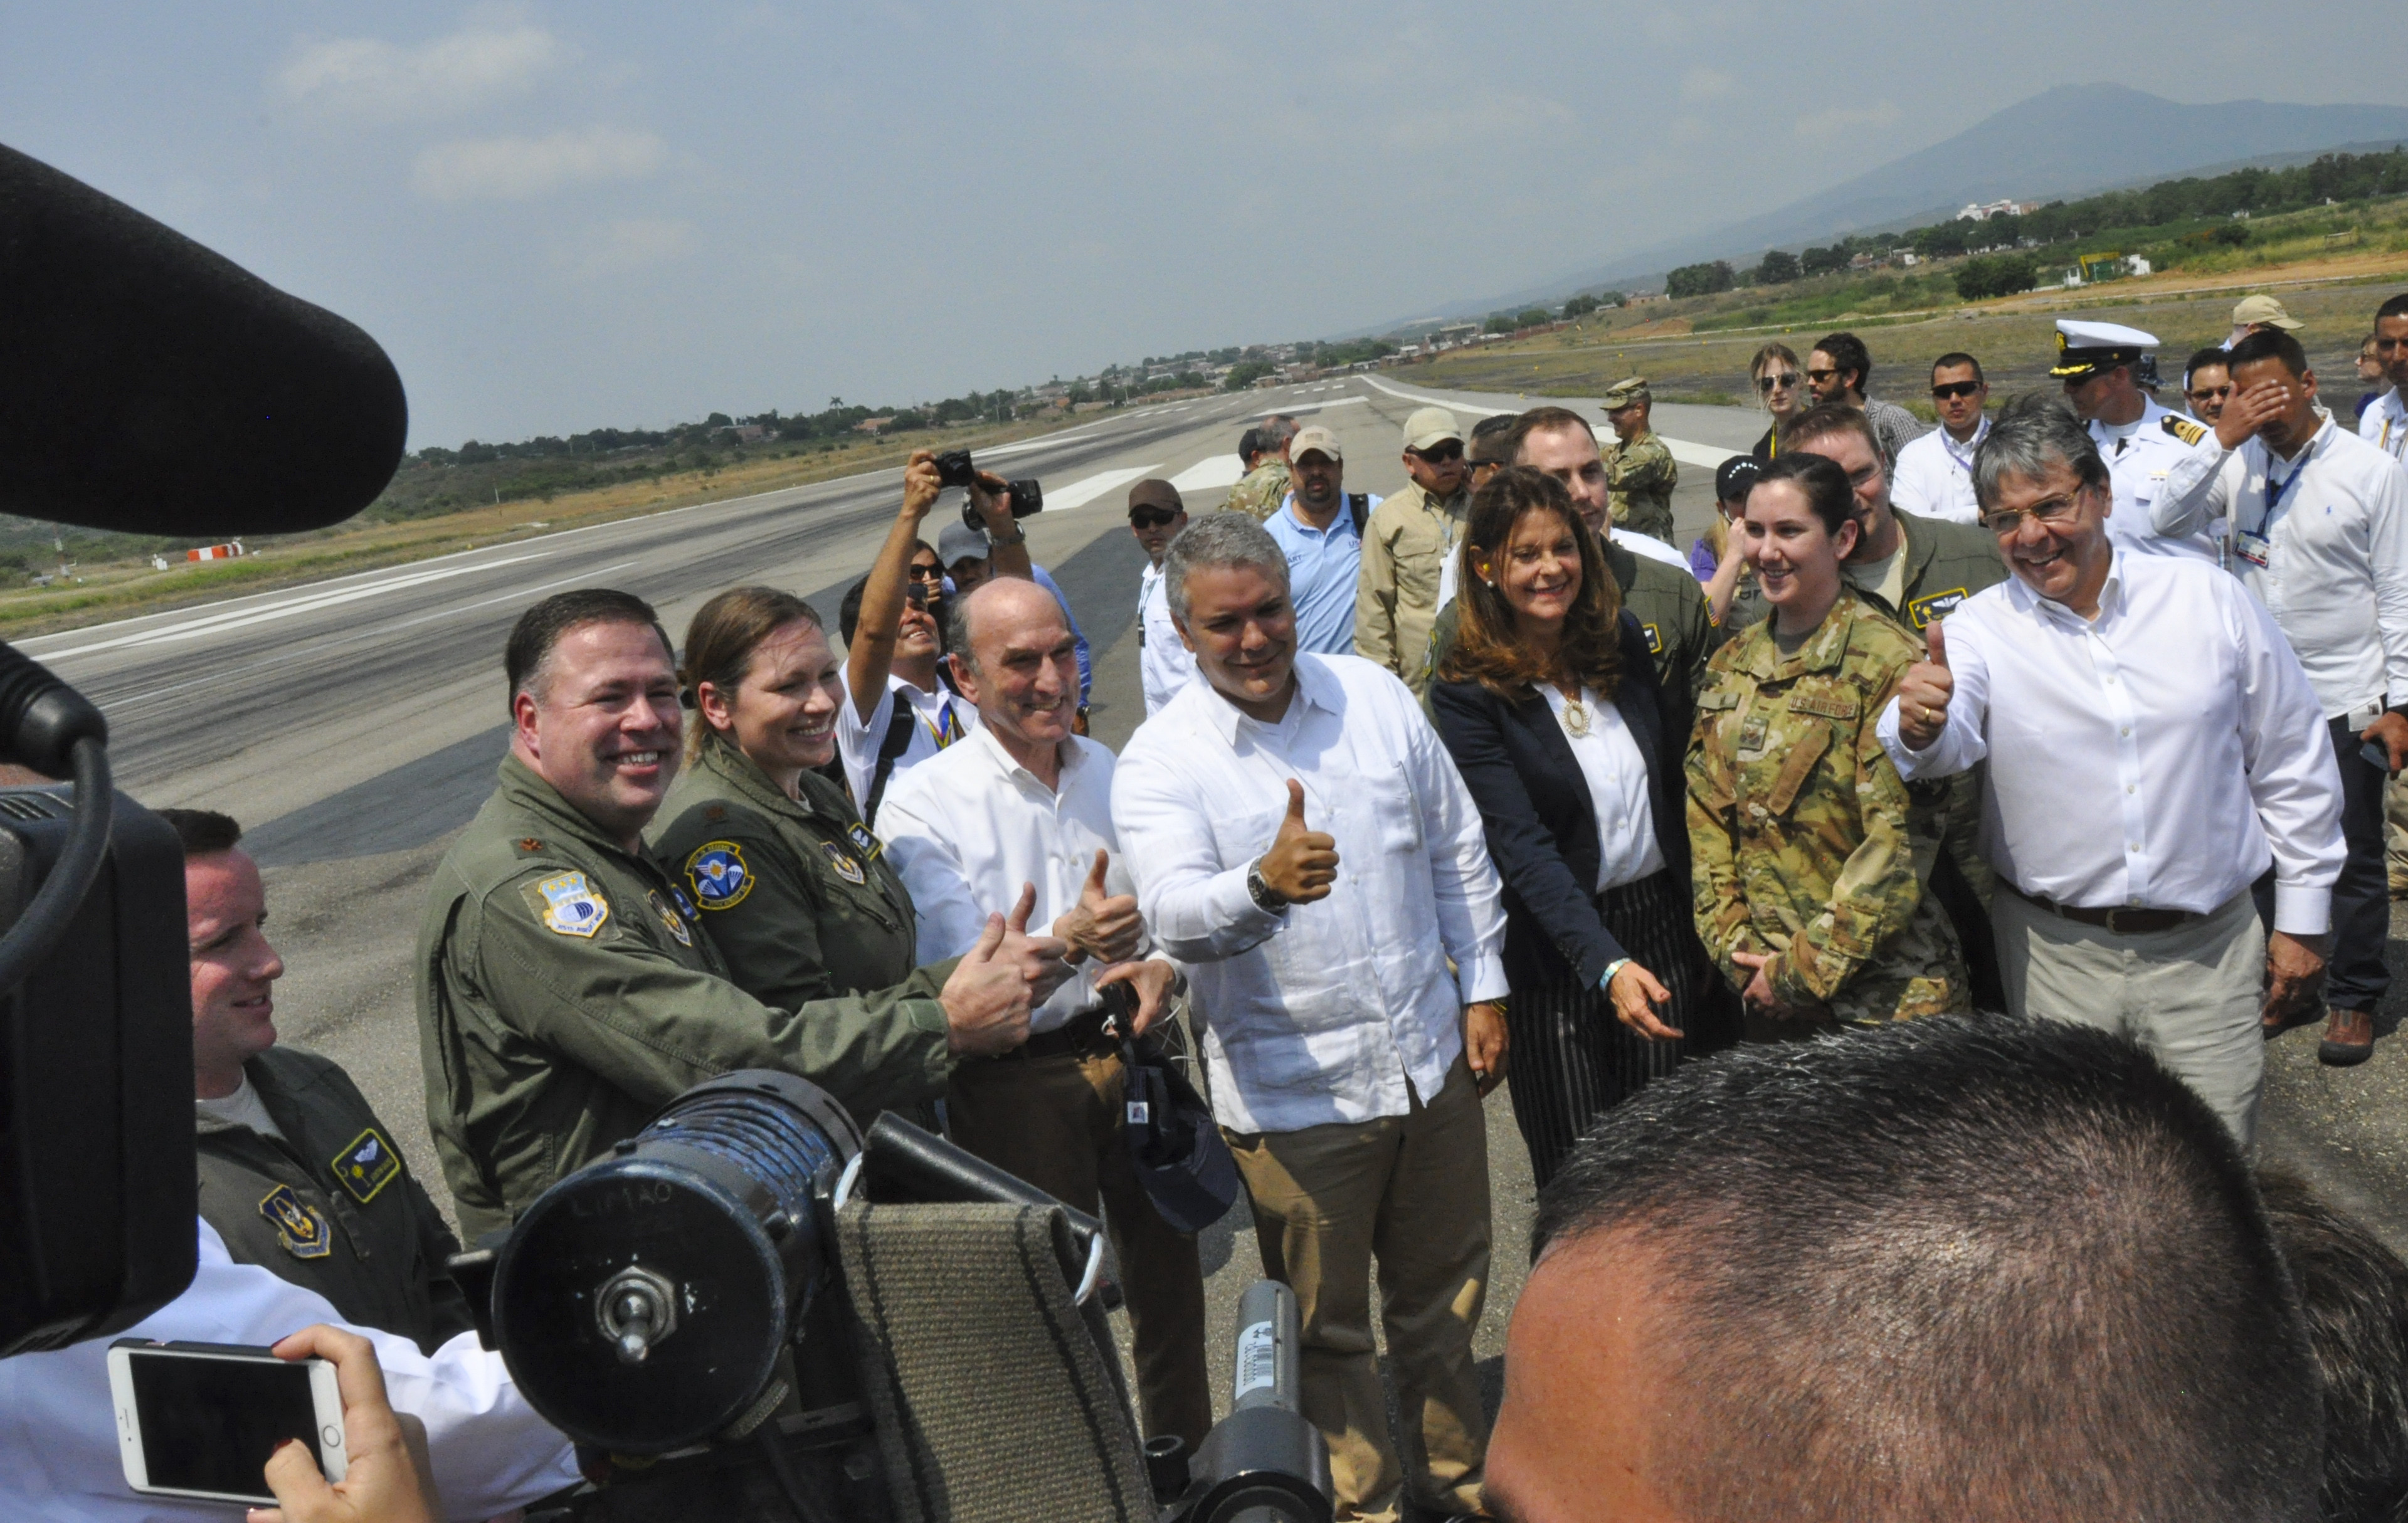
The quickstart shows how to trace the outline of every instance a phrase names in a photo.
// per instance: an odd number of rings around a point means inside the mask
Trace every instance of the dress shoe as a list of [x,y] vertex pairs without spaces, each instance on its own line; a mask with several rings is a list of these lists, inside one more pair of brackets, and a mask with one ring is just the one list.
[[2374,1039],[2372,1014],[2367,1011],[2331,1010],[2318,1050],[2318,1060],[2327,1066],[2346,1067],[2363,1063],[2371,1056]]

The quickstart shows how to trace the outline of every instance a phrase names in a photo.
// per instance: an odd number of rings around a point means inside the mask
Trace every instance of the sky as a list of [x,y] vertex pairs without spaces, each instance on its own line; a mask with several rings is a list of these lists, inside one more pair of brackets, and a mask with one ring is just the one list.
[[1850,179],[2051,86],[2107,79],[2176,100],[2408,104],[2407,43],[2366,48],[2366,6],[2229,0],[2084,5],[1618,3],[1214,5],[1211,4],[801,5],[709,0],[663,5],[138,4],[84,0],[0,15],[0,140],[78,176],[376,335],[409,387],[412,447],[856,403],[910,403],[1204,347],[1329,336],[1537,282],[1672,237],[1711,229]]

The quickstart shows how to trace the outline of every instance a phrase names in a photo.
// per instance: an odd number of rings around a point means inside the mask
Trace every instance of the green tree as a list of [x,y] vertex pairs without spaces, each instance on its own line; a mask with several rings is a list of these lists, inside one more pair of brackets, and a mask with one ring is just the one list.
[[1962,299],[1974,300],[2007,295],[2033,289],[2037,282],[2036,262],[2028,255],[2013,253],[1975,256],[1965,261],[1955,273],[1955,287]]
[[1268,361],[1254,360],[1241,362],[1232,366],[1223,383],[1223,390],[1230,392],[1240,392],[1249,389],[1257,380],[1274,373],[1274,367]]
[[1666,294],[1675,298],[1713,295],[1727,292],[1734,285],[1736,278],[1733,268],[1726,260],[1679,266],[1667,274]]
[[1516,328],[1530,328],[1547,325],[1554,321],[1552,314],[1544,307],[1531,307],[1524,309],[1515,316]]
[[1570,298],[1563,305],[1562,315],[1567,319],[1577,319],[1594,312],[1598,309],[1599,304],[1596,295],[1581,295]]
[[1789,284],[1800,278],[1801,268],[1798,256],[1778,249],[1767,251],[1752,275],[1750,282],[1761,285]]

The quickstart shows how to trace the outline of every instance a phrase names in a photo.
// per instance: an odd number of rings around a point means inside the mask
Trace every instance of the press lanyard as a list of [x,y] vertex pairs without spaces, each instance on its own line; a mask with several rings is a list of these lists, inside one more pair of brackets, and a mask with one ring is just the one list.
[[2271,483],[2265,490],[2265,506],[2259,521],[2259,534],[2271,535],[2276,514],[2281,510],[2287,497],[2302,478],[2315,450],[2312,443],[2301,454],[2289,476],[2278,487]]
[[[1949,459],[1971,478],[1971,455],[1959,456],[1956,451],[1954,438],[1942,429],[1942,444],[1943,451]],[[1985,426],[1978,430],[1971,445],[1976,452],[1986,433],[1986,421]]]

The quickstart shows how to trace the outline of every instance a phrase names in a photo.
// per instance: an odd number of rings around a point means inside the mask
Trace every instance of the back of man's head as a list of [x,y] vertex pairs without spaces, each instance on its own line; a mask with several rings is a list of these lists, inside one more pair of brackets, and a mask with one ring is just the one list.
[[1518,414],[1498,413],[1487,416],[1473,424],[1467,445],[1467,458],[1473,463],[1509,464],[1514,453]]
[[1508,452],[1505,458],[1512,464],[1524,464],[1524,451],[1530,435],[1577,429],[1595,440],[1595,426],[1580,413],[1558,406],[1547,405],[1529,409],[1513,418],[1508,437]]
[[2301,1179],[2270,1172],[2258,1181],[2274,1234],[2301,1298],[2323,1394],[2325,1452],[2319,1505],[2328,1523],[2395,1523],[2408,1516],[2408,1265],[2360,1224],[2328,1206]]
[[1850,388],[1861,395],[1869,390],[1871,363],[1867,346],[1852,332],[1838,332],[1825,336],[1813,347],[1828,357],[1837,370],[1850,376]]
[[243,834],[242,828],[234,818],[219,812],[194,809],[166,808],[155,812],[177,834],[185,858],[211,855],[233,850],[238,845]]
[[[1569,1272],[1597,1274],[1600,1306],[1639,1295],[1657,1309],[1650,1358],[1661,1432],[1659,1492],[1684,1519],[1849,1523],[2313,1519],[2320,1448],[2316,1377],[2299,1303],[2238,1148],[2211,1110],[2137,1045],[2086,1027],[2000,1017],[1936,1017],[1815,1043],[1745,1049],[1657,1080],[1608,1115],[1541,1196],[1532,1257],[1567,1255]],[[1617,1251],[1653,1266],[1643,1288],[1608,1283]]]
[[1279,454],[1285,451],[1300,427],[1295,417],[1288,415],[1275,415],[1258,425],[1261,448],[1268,454]]
[[1781,452],[1810,448],[1810,442],[1850,433],[1863,438],[1878,457],[1884,450],[1867,412],[1852,404],[1841,402],[1819,403],[1792,415],[1780,425],[1778,443]]
[[535,693],[539,704],[547,663],[561,640],[578,628],[599,624],[631,624],[648,626],[658,636],[664,654],[673,660],[675,647],[651,604],[634,595],[608,588],[582,588],[552,595],[527,609],[515,623],[507,641],[505,655],[508,698],[515,712],[515,700],[522,692]]
[[1264,452],[1261,430],[1255,426],[1250,426],[1241,434],[1237,451],[1242,464],[1250,470],[1255,467],[1259,457]]

